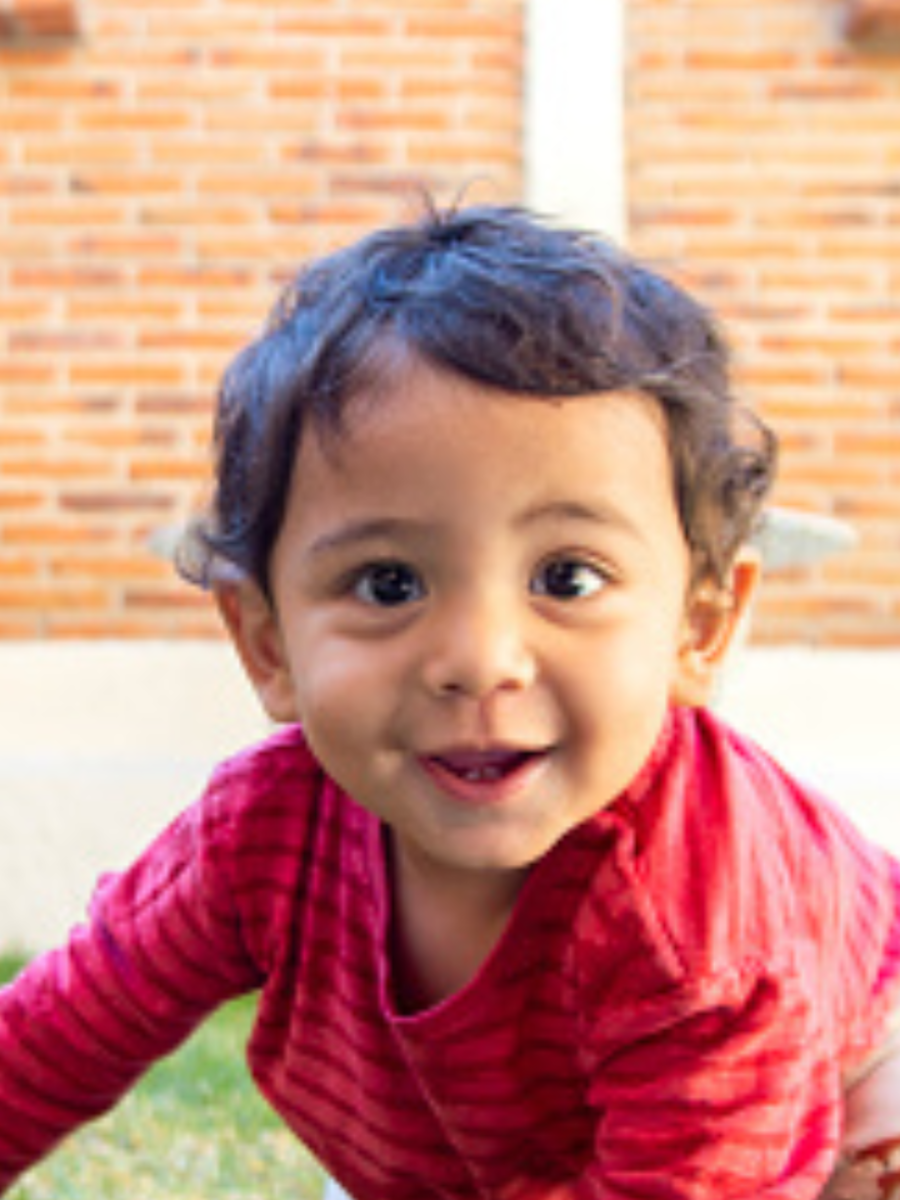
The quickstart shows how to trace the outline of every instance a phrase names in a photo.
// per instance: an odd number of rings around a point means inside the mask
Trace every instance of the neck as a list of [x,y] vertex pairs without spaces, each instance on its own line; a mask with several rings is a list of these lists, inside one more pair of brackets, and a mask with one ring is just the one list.
[[393,841],[387,858],[392,900],[390,947],[396,1002],[401,1011],[408,1013],[434,1006],[463,988],[473,979],[501,939],[511,917],[527,871],[464,871],[434,868],[434,864],[425,864]]

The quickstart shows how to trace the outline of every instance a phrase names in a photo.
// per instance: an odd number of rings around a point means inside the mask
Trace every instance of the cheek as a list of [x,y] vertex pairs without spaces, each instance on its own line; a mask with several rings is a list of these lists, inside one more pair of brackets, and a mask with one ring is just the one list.
[[327,729],[341,724],[348,728],[365,710],[365,699],[371,686],[359,676],[351,656],[343,655],[338,651],[330,654],[319,649],[310,654],[298,654],[295,660],[294,671],[300,720],[310,730],[318,727]]
[[664,721],[672,686],[675,656],[668,639],[644,636],[633,641],[628,639],[593,656],[587,654],[571,665],[567,675],[567,692],[569,699],[569,716],[577,732],[589,738],[599,751],[611,761],[622,761],[622,769],[627,773],[634,762],[650,752]]
[[292,648],[292,659],[296,690],[298,718],[314,751],[327,769],[351,762],[356,755],[370,755],[375,741],[387,723],[393,694],[388,671],[378,668],[369,655],[357,648],[329,641]]
[[680,634],[680,622],[674,613],[663,612],[661,607],[639,619],[632,613],[626,613],[621,620],[604,627],[595,638],[574,648],[574,653],[568,654],[565,669],[571,687],[591,695],[595,701],[605,705],[639,706],[658,692],[664,693],[668,690],[677,659]]
[[312,694],[307,694],[300,708],[300,721],[310,748],[327,774],[347,792],[353,794],[359,791],[361,764],[367,759],[366,748],[369,741],[362,723],[366,715],[365,708],[354,702],[353,693],[345,693],[343,689],[327,687],[323,689],[312,689]]

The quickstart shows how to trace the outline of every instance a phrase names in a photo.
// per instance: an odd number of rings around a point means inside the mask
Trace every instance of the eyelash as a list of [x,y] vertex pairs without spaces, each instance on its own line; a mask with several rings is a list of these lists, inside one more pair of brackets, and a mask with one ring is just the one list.
[[356,598],[369,605],[382,608],[395,608],[413,602],[407,586],[405,595],[401,596],[396,602],[385,603],[377,599],[372,590],[373,584],[377,585],[380,576],[381,583],[388,582],[392,575],[395,585],[402,579],[406,585],[413,583],[417,592],[415,599],[421,599],[426,591],[424,583],[416,570],[400,560],[386,560],[367,564],[354,572],[349,581],[349,589]]
[[[401,608],[424,598],[428,590],[419,572],[413,567],[401,560],[386,560],[366,564],[352,574],[347,581],[346,590],[362,603],[377,608]],[[531,594],[562,602],[591,598],[606,587],[610,581],[610,574],[596,563],[576,555],[558,555],[541,564],[528,585]],[[558,594],[550,582],[556,572],[556,585],[568,585],[576,581],[576,591],[566,590],[565,594]],[[384,584],[398,589],[390,600],[384,592],[379,599],[375,589]],[[585,577],[589,578],[587,590],[581,590]]]
[[[610,576],[603,568],[590,560],[573,555],[559,555],[544,562],[532,581],[530,590],[535,594],[558,600],[588,599],[602,590],[610,582]],[[542,578],[546,581],[553,571],[561,572],[570,572],[569,579],[576,575],[582,577],[589,576],[592,581],[587,592],[570,593],[564,596],[556,595],[545,586],[537,587]]]

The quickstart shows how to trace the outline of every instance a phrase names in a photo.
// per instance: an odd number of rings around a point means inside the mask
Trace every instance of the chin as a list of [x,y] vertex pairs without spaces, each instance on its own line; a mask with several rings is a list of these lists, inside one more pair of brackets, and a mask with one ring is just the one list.
[[457,869],[488,873],[522,873],[531,869],[548,854],[559,839],[555,837],[526,843],[514,842],[489,846],[461,848],[458,855],[453,855]]

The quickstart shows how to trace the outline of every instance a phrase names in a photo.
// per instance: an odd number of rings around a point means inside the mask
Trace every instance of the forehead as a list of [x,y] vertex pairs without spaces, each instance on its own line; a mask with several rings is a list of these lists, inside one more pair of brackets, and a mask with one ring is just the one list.
[[[599,412],[610,426],[618,422],[645,425],[668,446],[667,422],[662,406],[654,396],[634,390],[610,389],[595,393],[565,394],[513,391],[429,361],[400,340],[379,338],[365,355],[365,362],[357,365],[357,383],[344,398],[336,431],[312,429],[311,446],[314,453],[325,451],[331,458],[364,451],[384,438],[398,437],[436,421],[462,430],[476,424],[505,426],[510,432],[516,429],[524,440],[540,428],[547,430],[580,427],[588,437]],[[504,443],[492,447],[499,457],[503,455]]]
[[656,401],[639,393],[615,392],[563,398],[523,395],[505,392],[418,362],[359,391],[347,407],[339,432],[308,432],[300,446],[287,517],[330,520],[367,515],[367,508],[389,517],[392,512],[439,512],[444,519],[457,512],[476,527],[490,518],[514,517],[516,511],[569,501],[630,510],[644,523],[677,521],[665,419]]

